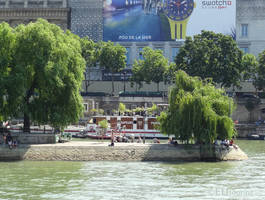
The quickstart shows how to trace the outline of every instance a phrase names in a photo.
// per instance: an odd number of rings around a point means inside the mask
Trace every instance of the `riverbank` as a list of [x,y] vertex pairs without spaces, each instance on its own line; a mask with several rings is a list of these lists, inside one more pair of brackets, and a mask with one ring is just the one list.
[[209,150],[209,148],[197,146],[198,145],[182,145],[160,144],[156,144],[148,143],[150,144],[128,143],[115,143],[115,147],[108,146],[109,143],[103,142],[82,142],[73,141],[65,143],[29,145],[21,145],[15,149],[10,149],[6,146],[0,146],[0,161],[30,160],[37,161],[189,161],[212,160],[220,161],[225,160],[243,160],[247,159],[247,155],[239,148],[229,148],[218,146]]

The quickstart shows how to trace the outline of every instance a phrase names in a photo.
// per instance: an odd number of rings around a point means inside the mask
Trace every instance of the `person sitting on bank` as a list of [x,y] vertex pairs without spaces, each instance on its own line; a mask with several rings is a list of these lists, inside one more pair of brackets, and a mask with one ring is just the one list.
[[122,142],[128,143],[129,141],[129,139],[124,135],[122,138]]
[[9,132],[6,138],[7,143],[10,149],[12,149],[13,145],[13,139],[10,133]]
[[168,144],[174,144],[174,142],[172,138],[173,137],[169,137]]
[[16,148],[18,144],[18,142],[19,141],[15,140],[13,142],[13,147]]
[[7,142],[6,141],[6,136],[3,132],[3,145],[4,147]]
[[142,140],[140,136],[139,135],[137,142],[138,143],[142,143]]
[[131,134],[130,138],[131,136],[131,143],[135,143],[134,142],[135,137],[134,134]]
[[218,140],[215,140],[214,145],[218,145]]
[[156,138],[154,138],[153,141],[155,143],[160,143],[160,141]]
[[238,147],[235,143],[234,145],[234,142],[232,138],[229,143],[229,146],[231,146],[236,149],[238,149]]

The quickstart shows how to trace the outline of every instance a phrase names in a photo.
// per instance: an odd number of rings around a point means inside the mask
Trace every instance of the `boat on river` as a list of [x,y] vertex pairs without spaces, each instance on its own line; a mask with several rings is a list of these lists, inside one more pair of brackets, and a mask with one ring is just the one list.
[[[156,128],[159,123],[156,118],[157,117],[151,116],[143,116],[138,115],[134,116],[94,116],[91,118],[86,126],[76,126],[72,125],[65,128],[63,132],[64,136],[70,134],[74,137],[81,138],[106,139],[110,139],[112,131],[115,136],[123,136],[130,137],[132,136],[136,138],[140,137],[148,139],[149,138],[160,138],[158,139],[168,138],[168,136],[163,134]],[[37,133],[41,134],[44,133],[51,134],[55,132],[54,128],[47,125],[43,126],[31,126],[30,130],[32,134]],[[18,125],[13,125],[8,128],[10,132],[17,133],[21,133],[23,130],[23,124],[16,124]],[[99,122],[103,120],[107,120],[109,125],[107,129],[100,128]]]
[[265,135],[263,134],[264,135],[258,134],[250,134],[246,137],[250,140],[265,140]]
[[[84,137],[98,139],[102,138],[103,139],[108,139],[111,137],[111,133],[113,132],[115,136],[123,136],[130,137],[132,136],[138,138],[138,137],[151,138],[160,138],[160,139],[164,138],[168,138],[168,136],[164,135],[158,130],[156,128],[159,123],[155,117],[133,116],[94,116],[87,125],[86,129],[81,132],[82,137]],[[108,128],[104,130],[99,126],[99,122],[103,120],[107,120],[109,124]]]
[[[40,126],[30,126],[30,133],[33,134],[53,134],[55,133],[55,129],[52,127],[48,125],[42,125]],[[84,126],[75,125],[77,126],[71,125],[69,125],[71,126],[67,126],[64,130],[63,133],[68,134],[66,133],[71,133],[69,134],[73,135],[77,134],[86,129],[86,127]],[[8,126],[7,130],[8,130],[12,133],[22,133],[23,131],[23,124],[15,124],[17,125],[12,125]]]

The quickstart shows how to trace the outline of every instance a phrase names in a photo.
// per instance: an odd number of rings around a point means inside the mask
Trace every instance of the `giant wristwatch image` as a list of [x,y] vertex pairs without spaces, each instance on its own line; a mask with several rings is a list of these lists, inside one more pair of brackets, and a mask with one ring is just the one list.
[[175,40],[176,39],[184,39],[186,38],[186,34],[187,24],[189,18],[192,13],[195,6],[194,0],[167,0],[167,3],[165,8],[164,11],[169,21],[171,34],[171,39]]

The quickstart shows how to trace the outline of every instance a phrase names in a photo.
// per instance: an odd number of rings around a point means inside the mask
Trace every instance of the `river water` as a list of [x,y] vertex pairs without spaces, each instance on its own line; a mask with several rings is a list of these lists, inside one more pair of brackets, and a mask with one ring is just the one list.
[[183,199],[187,200],[206,199],[224,200],[225,199],[234,200],[265,200],[265,141],[237,141],[236,143],[248,154],[249,159],[245,161],[223,162],[180,162],[176,163],[154,162],[107,162],[103,161],[99,162],[60,162],[54,161],[48,162],[44,161],[40,162],[32,161],[8,162],[0,162],[0,199],[5,200],[91,200],[170,200]]

